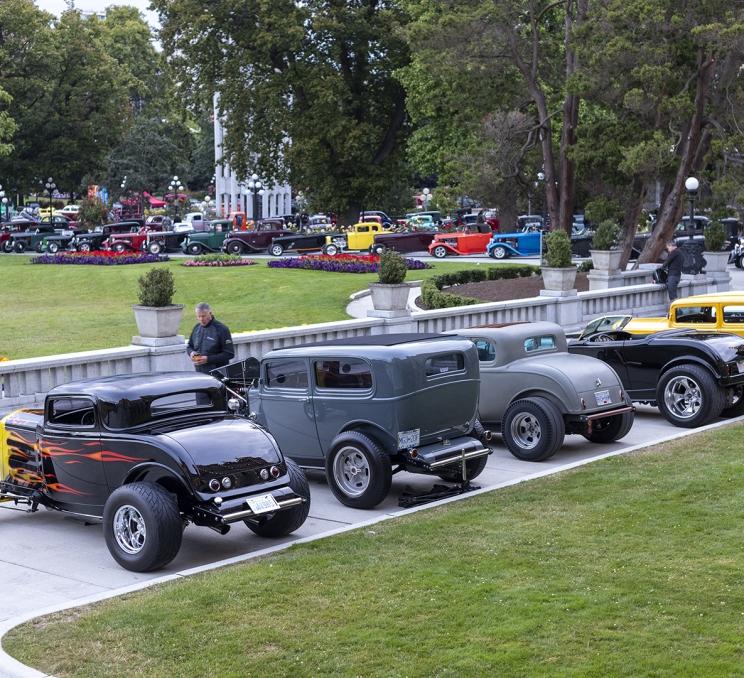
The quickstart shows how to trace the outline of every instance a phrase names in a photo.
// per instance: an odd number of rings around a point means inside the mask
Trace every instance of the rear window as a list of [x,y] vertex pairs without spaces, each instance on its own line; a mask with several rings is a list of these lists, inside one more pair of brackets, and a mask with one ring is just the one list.
[[555,349],[556,345],[555,336],[551,335],[540,335],[542,336],[531,337],[525,340],[524,345],[525,352],[533,352],[543,350]]
[[464,370],[464,356],[460,353],[449,353],[430,357],[426,360],[425,367],[425,371],[427,378]]
[[495,358],[495,346],[485,339],[475,339],[473,341],[476,347],[478,354],[478,358],[480,362],[492,362]]
[[337,389],[368,389],[372,387],[372,379],[371,368],[365,361],[357,359],[338,359],[317,361],[314,364],[315,377],[318,388]]
[[308,373],[306,361],[298,359],[288,359],[269,362],[266,369],[266,386],[272,388],[283,388],[306,389],[308,386]]

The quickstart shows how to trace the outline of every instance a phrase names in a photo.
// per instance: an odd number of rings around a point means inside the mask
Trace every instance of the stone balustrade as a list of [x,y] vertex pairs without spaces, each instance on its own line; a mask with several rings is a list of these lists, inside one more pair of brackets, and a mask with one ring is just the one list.
[[[623,272],[624,280],[645,282],[557,297],[547,296],[418,312],[403,317],[389,318],[374,317],[233,334],[237,358],[260,357],[272,349],[306,343],[363,335],[410,331],[432,333],[486,324],[543,321],[557,322],[568,331],[575,331],[596,317],[607,314],[664,315],[668,307],[665,286],[647,283],[651,270]],[[0,409],[25,403],[40,402],[48,390],[56,385],[79,379],[128,373],[191,369],[184,343],[180,342],[163,346],[131,346],[0,362]],[[679,290],[680,296],[707,293],[714,284],[703,275],[683,277]]]

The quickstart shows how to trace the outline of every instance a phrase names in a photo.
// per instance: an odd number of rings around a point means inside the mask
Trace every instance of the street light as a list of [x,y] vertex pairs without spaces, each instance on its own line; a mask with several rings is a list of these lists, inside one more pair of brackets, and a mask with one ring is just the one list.
[[[5,214],[6,222],[8,219],[8,200],[6,196],[5,198],[5,192],[3,189],[2,185],[0,185],[0,200],[2,204],[5,209]],[[1,212],[0,215],[1,217]]]
[[253,197],[252,212],[252,219],[256,222],[258,219],[257,215],[258,213],[258,195],[262,196],[264,192],[262,188],[262,184],[257,174],[253,173],[247,183],[247,186],[252,193]]
[[684,258],[685,264],[682,270],[683,273],[698,274],[702,271],[706,263],[702,253],[704,248],[703,244],[698,242],[694,241],[695,223],[695,211],[694,207],[699,187],[699,181],[695,176],[689,176],[685,182],[685,187],[689,202],[689,221],[687,229],[688,239],[679,245],[686,255]]
[[424,206],[424,211],[428,211],[428,203],[431,196],[430,191],[429,187],[425,188],[422,190]]
[[54,182],[52,177],[49,177],[44,185],[46,189],[49,193],[49,218],[51,223],[52,209],[53,193],[56,188],[56,184]]

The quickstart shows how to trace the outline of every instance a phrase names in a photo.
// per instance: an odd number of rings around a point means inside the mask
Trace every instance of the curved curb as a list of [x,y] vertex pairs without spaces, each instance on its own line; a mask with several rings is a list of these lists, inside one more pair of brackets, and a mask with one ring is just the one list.
[[258,558],[285,550],[297,544],[303,544],[374,525],[386,521],[444,505],[583,466],[604,459],[622,455],[703,432],[744,422],[744,415],[738,417],[713,423],[700,428],[686,429],[674,434],[628,447],[530,474],[522,477],[504,481],[493,486],[446,498],[397,512],[376,517],[362,522],[333,529],[325,532],[239,556],[233,557],[205,565],[187,569],[144,582],[90,596],[85,596],[73,602],[44,608],[0,622],[0,678],[54,678],[51,674],[47,674],[21,663],[5,652],[2,646],[2,639],[13,628],[38,617],[98,602],[207,571]]

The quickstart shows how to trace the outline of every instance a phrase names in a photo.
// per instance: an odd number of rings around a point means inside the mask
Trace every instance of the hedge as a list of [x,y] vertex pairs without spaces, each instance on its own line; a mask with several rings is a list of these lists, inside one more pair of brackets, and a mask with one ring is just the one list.
[[540,273],[540,268],[537,266],[521,264],[511,264],[471,269],[435,276],[425,281],[422,285],[422,293],[421,297],[425,308],[429,310],[484,303],[482,300],[457,295],[450,292],[444,292],[442,288],[449,288],[456,285],[482,281],[523,277],[529,277]]

